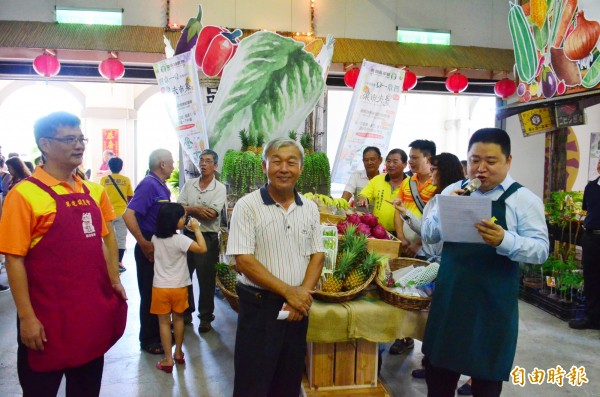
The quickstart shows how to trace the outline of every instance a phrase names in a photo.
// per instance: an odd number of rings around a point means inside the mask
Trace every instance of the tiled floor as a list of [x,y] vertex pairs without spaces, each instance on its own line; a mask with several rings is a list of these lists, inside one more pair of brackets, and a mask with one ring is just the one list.
[[[235,333],[236,315],[224,300],[217,299],[215,315],[214,330],[200,336],[196,329],[200,321],[194,317],[194,325],[186,327],[184,350],[186,354],[186,365],[177,367],[171,376],[153,368],[159,357],[140,352],[137,337],[139,328],[138,313],[139,301],[132,250],[128,249],[124,263],[130,269],[121,275],[129,296],[129,315],[125,334],[107,354],[101,395],[106,397],[153,396],[190,396],[231,397],[233,376],[233,356]],[[529,372],[535,368],[550,369],[560,365],[568,372],[572,365],[585,367],[589,382],[581,387],[570,386],[566,379],[563,387],[545,382],[541,385],[528,384],[524,387],[505,383],[503,396],[518,397],[546,396],[600,396],[600,331],[576,331],[569,329],[566,323],[551,316],[528,304],[520,302],[520,315],[519,338],[515,363]],[[15,307],[10,293],[2,293],[0,299],[0,397],[21,396],[16,370],[16,346]],[[400,356],[391,356],[384,352],[381,376],[394,397],[426,397],[426,388],[424,380],[411,379],[410,372],[421,365],[420,344],[417,340],[414,351]],[[0,276],[0,283],[6,284],[6,275],[4,271]],[[64,396],[64,384],[59,395]]]

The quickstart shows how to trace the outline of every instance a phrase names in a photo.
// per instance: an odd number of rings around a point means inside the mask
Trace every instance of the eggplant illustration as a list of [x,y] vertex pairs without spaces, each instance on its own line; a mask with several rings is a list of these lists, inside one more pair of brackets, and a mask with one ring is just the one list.
[[175,51],[175,56],[192,50],[197,41],[198,35],[202,28],[202,22],[201,24],[202,14],[202,7],[200,4],[198,14],[196,18],[190,18],[188,22],[182,31],[182,33],[177,43]]
[[554,72],[550,67],[545,65],[542,71],[541,83],[543,96],[546,98],[550,98],[554,96],[557,90],[558,82],[557,78]]

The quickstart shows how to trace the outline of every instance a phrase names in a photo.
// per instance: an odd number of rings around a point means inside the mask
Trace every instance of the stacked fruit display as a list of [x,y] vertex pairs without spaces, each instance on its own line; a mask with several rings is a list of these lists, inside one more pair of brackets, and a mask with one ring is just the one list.
[[340,234],[344,234],[347,228],[352,225],[356,227],[356,231],[368,237],[385,240],[389,240],[389,236],[386,230],[382,225],[378,223],[378,218],[372,214],[364,214],[360,216],[354,213],[347,216],[346,220],[337,224],[338,231]]
[[312,200],[317,204],[320,210],[324,207],[328,207],[332,208],[334,207],[341,210],[347,210],[350,208],[349,203],[345,200],[341,198],[333,198],[329,196],[321,194],[308,192],[303,194],[307,199]]
[[338,257],[337,257],[335,269],[331,272],[326,271],[323,276],[322,285],[322,292],[334,293],[355,290],[364,284],[372,273],[381,256],[374,252],[367,253],[367,246],[366,235],[362,233],[358,233],[356,226],[353,225],[346,228],[343,241],[340,241]]

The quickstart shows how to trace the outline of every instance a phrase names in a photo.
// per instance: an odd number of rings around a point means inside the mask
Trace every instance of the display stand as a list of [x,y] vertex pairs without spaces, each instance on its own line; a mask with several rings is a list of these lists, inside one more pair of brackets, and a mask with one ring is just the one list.
[[390,342],[397,338],[410,337],[422,340],[428,315],[427,311],[410,311],[401,309],[381,301],[375,290],[368,293],[350,302],[336,303],[313,302],[310,312],[306,364],[306,375],[303,381],[304,395],[308,397],[333,396],[349,396],[382,397],[391,395],[377,378],[378,359],[378,342]]

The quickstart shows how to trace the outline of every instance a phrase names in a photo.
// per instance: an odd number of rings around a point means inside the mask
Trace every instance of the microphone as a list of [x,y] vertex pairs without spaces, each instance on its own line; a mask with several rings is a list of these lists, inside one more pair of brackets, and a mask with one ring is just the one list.
[[467,196],[478,189],[481,185],[481,181],[477,178],[473,178],[475,179],[470,180],[466,187],[464,188],[464,192],[459,195],[463,196]]

